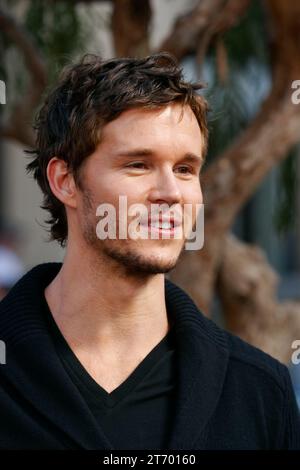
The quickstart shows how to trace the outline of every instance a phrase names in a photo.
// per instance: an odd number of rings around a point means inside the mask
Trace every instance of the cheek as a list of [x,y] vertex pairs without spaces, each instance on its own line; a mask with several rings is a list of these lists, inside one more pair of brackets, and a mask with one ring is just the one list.
[[201,187],[199,183],[192,183],[194,184],[190,184],[190,186],[185,188],[184,193],[184,199],[185,203],[192,204],[202,204],[203,202],[203,197]]
[[123,175],[107,174],[106,178],[102,180],[99,185],[100,193],[104,194],[112,199],[118,199],[118,195],[126,195],[128,199],[138,203],[145,192],[146,183],[144,179],[133,179]]
[[114,205],[118,200],[119,194],[122,194],[122,188],[118,182],[117,182],[112,178],[110,178],[108,174],[107,177],[94,178],[89,187],[90,191],[92,192],[94,200],[97,206],[102,203],[110,203]]
[[126,196],[127,200],[128,207],[134,204],[140,204],[138,203],[146,204],[148,191],[148,183],[145,178],[136,178],[132,179],[128,178],[124,178],[119,180],[116,186],[116,190],[118,195]]
[[138,184],[133,181],[126,181],[121,178],[117,180],[108,178],[101,187],[96,188],[94,185],[94,192],[96,204],[97,206],[104,203],[112,205],[114,207],[117,220],[120,220],[120,217],[127,217],[129,221],[132,217],[127,215],[130,207],[136,204],[145,203],[145,197],[143,185]]

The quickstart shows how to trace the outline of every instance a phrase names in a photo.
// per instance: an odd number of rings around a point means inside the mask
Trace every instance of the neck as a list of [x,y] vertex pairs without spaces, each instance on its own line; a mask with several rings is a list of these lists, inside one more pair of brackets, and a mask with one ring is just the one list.
[[142,276],[126,275],[116,266],[116,262],[109,263],[105,260],[97,258],[95,263],[95,254],[85,250],[81,252],[76,246],[76,254],[68,247],[63,265],[59,273],[45,290],[45,296],[50,309],[57,324],[67,341],[75,347],[95,350],[99,353],[110,355],[116,352],[121,353],[130,350],[133,355],[151,349],[166,335],[169,329],[168,317],[165,304],[164,281],[164,274]]

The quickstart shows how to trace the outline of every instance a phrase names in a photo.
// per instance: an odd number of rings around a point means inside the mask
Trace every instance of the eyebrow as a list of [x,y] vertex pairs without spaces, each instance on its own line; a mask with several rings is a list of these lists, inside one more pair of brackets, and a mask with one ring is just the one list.
[[[152,150],[147,148],[142,148],[138,149],[135,149],[123,152],[120,152],[116,154],[117,156],[122,157],[128,157],[149,156],[154,156],[155,154],[156,153]],[[190,152],[189,152],[185,154],[184,154],[181,160],[189,161],[191,163],[197,163],[202,165],[204,162],[204,158],[200,156]]]

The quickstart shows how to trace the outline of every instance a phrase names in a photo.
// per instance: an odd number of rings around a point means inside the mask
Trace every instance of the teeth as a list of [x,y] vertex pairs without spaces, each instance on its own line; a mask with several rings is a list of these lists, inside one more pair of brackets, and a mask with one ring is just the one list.
[[151,226],[155,228],[170,229],[172,229],[172,224],[168,222],[163,222],[161,223],[158,221],[159,222],[155,222],[151,223]]
[[172,225],[168,222],[163,222],[161,226],[163,229],[168,229],[172,228]]

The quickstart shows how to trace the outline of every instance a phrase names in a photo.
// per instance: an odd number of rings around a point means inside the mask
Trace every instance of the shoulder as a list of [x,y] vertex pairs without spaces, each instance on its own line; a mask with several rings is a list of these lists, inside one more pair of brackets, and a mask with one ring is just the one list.
[[22,277],[12,288],[0,303],[0,333],[1,339],[15,343],[24,337],[28,337],[40,328],[43,322],[40,314],[41,308],[41,299],[43,298],[44,288],[48,285],[58,272],[61,267],[61,263],[46,263],[35,266]]
[[205,341],[207,348],[210,343],[216,352],[220,355],[226,356],[228,362],[227,366],[228,372],[233,371],[240,376],[245,377],[245,382],[260,380],[264,383],[269,382],[276,385],[280,390],[285,390],[288,371],[287,367],[279,361],[265,352],[252,345],[218,325],[202,313],[188,293],[167,279],[166,283],[167,301],[169,301],[173,310],[177,313],[177,319],[182,323],[189,324],[189,332],[193,331],[194,335],[197,339],[199,352],[201,350],[201,346]]
[[278,387],[283,393],[286,389],[289,379],[289,372],[287,366],[282,363],[278,360],[267,353],[243,340],[237,336],[229,332],[225,331],[225,335],[227,339],[229,354],[229,366],[237,370],[243,371],[243,374],[251,374],[249,378],[254,381],[256,377],[265,378],[265,381],[259,385],[267,385],[266,381]]

